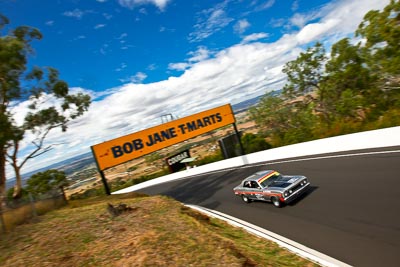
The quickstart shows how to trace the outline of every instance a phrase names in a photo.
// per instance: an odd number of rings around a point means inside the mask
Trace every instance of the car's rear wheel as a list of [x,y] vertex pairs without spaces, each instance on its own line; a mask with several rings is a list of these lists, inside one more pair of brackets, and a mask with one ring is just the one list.
[[250,203],[252,201],[245,195],[241,195],[242,200],[246,203]]
[[273,197],[272,196],[271,201],[274,206],[279,208],[280,206],[281,208],[281,203],[279,199],[277,197]]

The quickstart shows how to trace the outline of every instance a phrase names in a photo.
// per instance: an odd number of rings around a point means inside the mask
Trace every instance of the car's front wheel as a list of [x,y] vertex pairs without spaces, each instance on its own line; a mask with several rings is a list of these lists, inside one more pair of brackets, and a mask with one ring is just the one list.
[[271,201],[274,206],[279,208],[280,206],[281,208],[281,204],[282,204],[278,198],[277,197],[273,197],[272,196]]
[[252,201],[245,195],[241,195],[242,200],[246,203],[250,203]]

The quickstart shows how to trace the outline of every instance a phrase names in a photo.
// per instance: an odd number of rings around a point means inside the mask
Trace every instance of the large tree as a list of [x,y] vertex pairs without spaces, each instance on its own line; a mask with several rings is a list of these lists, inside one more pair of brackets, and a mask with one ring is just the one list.
[[376,74],[377,78],[375,87],[380,90],[372,91],[370,99],[373,100],[375,105],[382,109],[394,107],[400,107],[400,1],[391,0],[389,4],[382,10],[371,10],[365,16],[363,21],[359,26],[356,35],[362,38],[364,42],[360,44],[360,48],[367,63],[372,72]]
[[330,59],[326,66],[326,77],[324,81],[321,85],[321,88],[324,92],[325,97],[321,100],[331,120],[340,119],[356,119],[359,111],[366,109],[366,97],[371,89],[373,84],[374,78],[362,55],[358,46],[350,44],[350,39],[346,38],[339,41],[332,46]]
[[[58,70],[48,67],[36,67],[28,68],[28,58],[33,52],[32,41],[41,39],[42,35],[39,30],[28,26],[20,26],[10,30],[3,36],[3,31],[9,22],[6,17],[0,14],[0,124],[1,128],[0,139],[0,201],[4,200],[6,175],[5,167],[8,160],[15,171],[17,181],[14,191],[14,196],[19,197],[21,190],[21,169],[28,160],[38,156],[50,150],[53,146],[45,143],[46,138],[52,129],[59,128],[63,131],[67,131],[67,123],[86,112],[90,104],[90,96],[82,93],[70,94],[67,83],[59,78]],[[14,119],[14,108],[19,102],[30,101],[29,110],[22,123]],[[18,155],[20,144],[28,134],[35,137],[31,141],[32,150],[22,160]]]
[[389,79],[388,75],[400,75],[400,2],[397,0],[391,0],[389,4],[381,11],[377,10],[371,10],[364,16],[364,20],[359,26],[356,35],[365,39],[365,46],[363,46],[366,58],[370,60],[369,64],[375,71],[387,74],[382,78]]
[[325,54],[325,50],[321,43],[317,42],[314,46],[307,49],[307,51],[301,53],[296,59],[285,64],[283,71],[287,76],[287,82],[283,89],[284,95],[290,98],[297,97],[316,90],[320,90],[320,84],[324,77],[324,65],[327,59]]
[[[322,85],[326,78],[325,67],[327,60],[326,51],[321,43],[317,42],[314,46],[310,47],[305,52],[301,52],[295,60],[287,62],[282,70],[287,76],[287,82],[283,89],[283,94],[287,99],[292,100],[299,97],[303,98],[303,102],[296,101],[297,109],[307,109],[311,101],[316,102],[314,107],[318,112],[322,114],[326,121],[329,121],[329,114],[324,106],[326,95],[324,88]],[[318,95],[319,98],[315,99],[315,91]]]

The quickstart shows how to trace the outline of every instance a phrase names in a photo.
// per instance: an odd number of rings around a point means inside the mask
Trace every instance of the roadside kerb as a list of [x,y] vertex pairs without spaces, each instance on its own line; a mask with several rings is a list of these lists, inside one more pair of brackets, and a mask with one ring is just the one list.
[[185,204],[185,206],[198,211],[211,217],[219,219],[224,221],[234,226],[242,228],[248,232],[265,239],[267,239],[276,243],[280,246],[287,249],[293,253],[298,255],[322,266],[333,267],[345,267],[352,266],[345,263],[312,249],[277,234],[244,221],[239,219],[217,211],[194,205]]

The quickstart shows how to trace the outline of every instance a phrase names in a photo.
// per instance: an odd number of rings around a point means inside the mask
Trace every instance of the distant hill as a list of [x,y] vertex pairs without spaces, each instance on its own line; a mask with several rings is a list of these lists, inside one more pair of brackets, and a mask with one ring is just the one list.
[[263,96],[264,95],[249,99],[242,102],[232,105],[232,110],[233,108],[234,113],[239,113],[245,111],[251,107],[257,104],[259,101]]
[[[265,96],[266,95],[261,95],[254,98],[246,100],[242,102],[232,105],[232,110],[233,108],[234,113],[239,113],[247,110],[251,107],[257,105],[261,98]],[[272,91],[271,94],[275,96],[281,94],[282,90],[275,90],[277,91]]]

